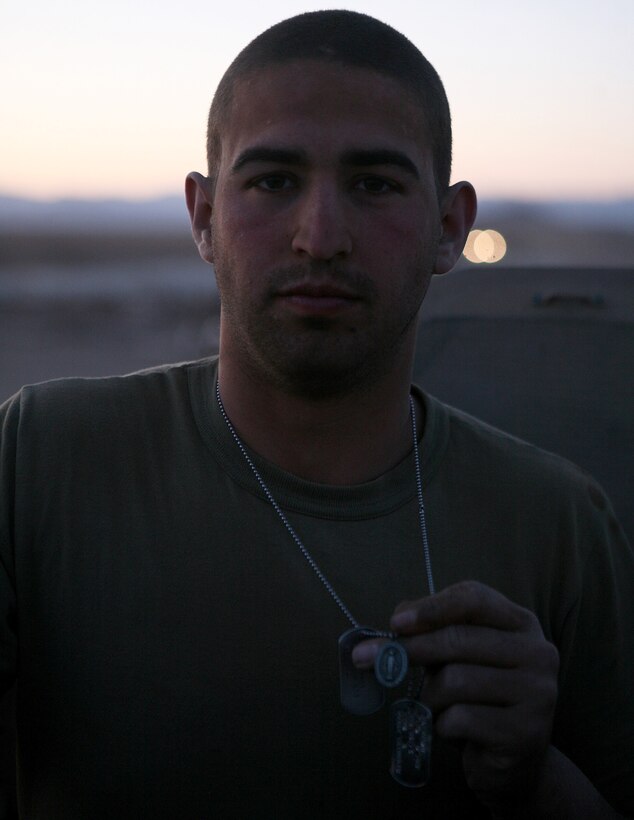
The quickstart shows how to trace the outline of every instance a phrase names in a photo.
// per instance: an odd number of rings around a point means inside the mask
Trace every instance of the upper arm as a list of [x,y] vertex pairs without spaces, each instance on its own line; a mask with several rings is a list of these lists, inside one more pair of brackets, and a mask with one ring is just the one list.
[[634,677],[634,554],[621,527],[617,523],[609,503],[595,485],[590,485],[588,513],[580,517],[579,528],[580,537],[587,540],[589,549],[583,569],[578,597],[567,616],[563,639],[559,698],[553,743],[574,761],[616,809],[627,814],[634,814],[634,699],[631,694]]

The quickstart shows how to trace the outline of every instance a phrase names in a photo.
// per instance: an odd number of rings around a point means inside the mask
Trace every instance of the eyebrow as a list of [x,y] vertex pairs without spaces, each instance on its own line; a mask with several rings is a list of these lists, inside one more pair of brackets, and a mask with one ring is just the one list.
[[286,149],[260,146],[256,146],[245,150],[238,156],[231,169],[232,174],[238,172],[241,168],[250,163],[264,162],[288,165],[307,165],[307,157],[304,151],[293,149]]
[[416,180],[420,179],[420,175],[418,169],[412,160],[404,153],[396,150],[388,149],[372,149],[368,150],[354,150],[345,152],[342,158],[342,164],[346,165],[364,167],[395,165],[403,169],[412,175]]
[[[394,165],[405,170],[416,179],[421,179],[418,169],[412,160],[405,154],[396,150],[379,148],[377,149],[355,149],[344,152],[341,158],[341,164],[345,166],[362,167],[384,166]],[[231,169],[231,173],[236,173],[246,165],[252,163],[264,162],[299,166],[308,164],[308,157],[304,151],[297,149],[290,149],[261,146],[256,146],[245,150],[238,156]]]

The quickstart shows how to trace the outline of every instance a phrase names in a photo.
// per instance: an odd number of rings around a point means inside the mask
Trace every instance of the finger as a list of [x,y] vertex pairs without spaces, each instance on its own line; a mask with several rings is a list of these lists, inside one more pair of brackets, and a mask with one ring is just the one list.
[[497,591],[476,581],[464,581],[448,587],[434,595],[412,602],[404,602],[397,607],[391,621],[391,629],[404,635],[430,631],[451,624],[475,624],[513,631],[522,631],[541,633],[539,622],[532,612],[514,603]]
[[368,669],[372,667],[376,657],[382,645],[386,644],[386,639],[370,639],[359,643],[354,648],[351,655],[352,663],[359,669]]
[[[559,666],[559,656],[556,648],[543,638],[536,640],[533,636],[484,627],[458,624],[413,637],[403,637],[399,641],[405,649],[412,664],[427,667],[441,666],[458,663],[505,669],[528,668],[535,675],[543,674],[556,677]],[[352,660],[357,668],[366,669],[372,666],[380,649],[385,644],[385,639],[369,639],[358,644],[353,650]]]
[[535,714],[517,706],[499,707],[489,705],[456,703],[438,714],[435,719],[435,729],[438,735],[446,740],[473,743],[490,750],[514,752],[523,756],[544,744],[549,736],[552,723],[552,713],[545,711]]
[[433,631],[408,637],[400,637],[399,642],[404,646],[412,663],[419,665],[441,665],[453,663],[468,663],[501,668],[529,667],[537,671],[557,672],[558,666],[558,654],[556,648],[542,637],[537,637],[530,634],[510,632],[494,628],[461,624],[453,624]]
[[519,705],[527,701],[527,694],[537,710],[546,712],[553,708],[557,697],[557,681],[541,677],[537,678],[529,670],[501,669],[465,664],[451,664],[436,670],[428,669],[424,679],[420,698],[437,715],[457,703],[468,704],[476,704],[502,707]]

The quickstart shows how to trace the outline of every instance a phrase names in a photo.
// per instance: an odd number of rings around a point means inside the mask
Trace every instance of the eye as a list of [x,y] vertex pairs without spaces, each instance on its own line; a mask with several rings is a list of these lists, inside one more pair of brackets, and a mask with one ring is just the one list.
[[388,193],[397,189],[397,185],[394,183],[378,176],[366,176],[357,180],[355,184],[356,188],[367,193],[374,194],[383,194]]
[[260,177],[253,182],[252,187],[254,187],[264,191],[273,193],[290,189],[293,185],[293,180],[285,174],[270,174],[265,176]]

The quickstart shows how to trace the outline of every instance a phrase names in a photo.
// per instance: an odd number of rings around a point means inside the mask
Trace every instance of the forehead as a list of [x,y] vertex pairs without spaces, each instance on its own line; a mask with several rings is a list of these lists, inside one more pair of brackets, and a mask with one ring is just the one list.
[[254,142],[300,142],[304,148],[309,144],[316,150],[333,150],[382,144],[419,153],[421,159],[429,154],[427,137],[422,108],[410,92],[396,80],[373,70],[320,61],[304,60],[281,65],[274,65],[236,80],[229,109],[222,127],[221,139],[223,160],[229,160]]

